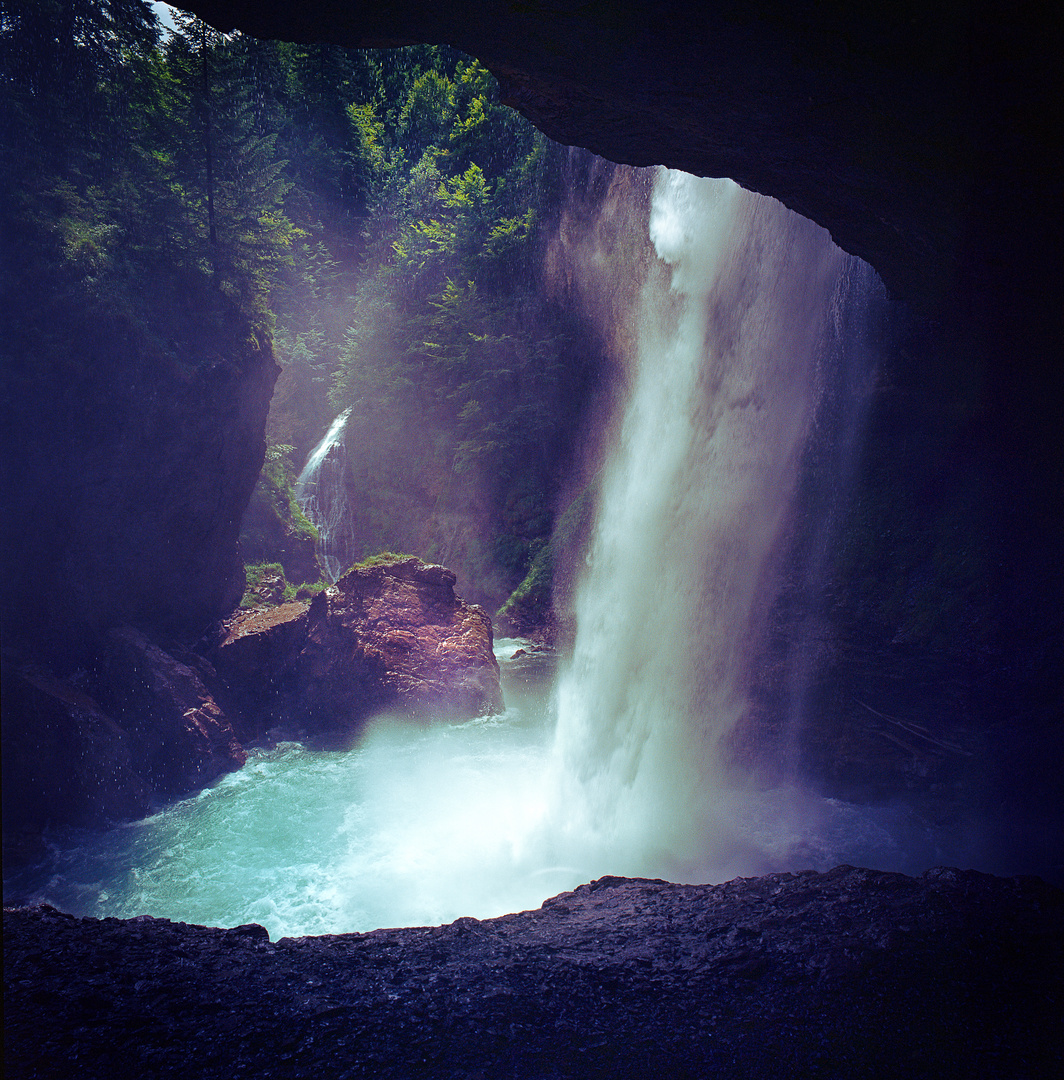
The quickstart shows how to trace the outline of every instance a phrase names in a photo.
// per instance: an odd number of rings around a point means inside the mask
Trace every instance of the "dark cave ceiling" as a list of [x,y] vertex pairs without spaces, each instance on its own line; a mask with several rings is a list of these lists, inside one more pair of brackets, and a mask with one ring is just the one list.
[[[633,165],[665,164],[702,175],[725,176],[778,199],[828,228],[841,247],[872,262],[894,293],[928,315],[958,325],[981,320],[989,296],[1029,310],[1059,282],[1059,252],[1060,32],[1037,9],[1004,12],[979,3],[779,3],[772,0],[692,6],[680,3],[468,2],[322,0],[306,4],[236,0],[187,0],[181,5],[223,29],[238,28],[255,36],[356,46],[390,46],[420,42],[449,43],[481,59],[498,78],[504,97],[551,137]],[[1057,324],[1048,306],[1034,322]]]

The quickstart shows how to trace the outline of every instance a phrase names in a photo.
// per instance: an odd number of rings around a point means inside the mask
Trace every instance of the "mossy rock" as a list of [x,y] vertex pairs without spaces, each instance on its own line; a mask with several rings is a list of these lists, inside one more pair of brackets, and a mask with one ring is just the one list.
[[297,584],[287,580],[283,565],[279,562],[249,564],[245,566],[246,587],[240,606],[244,610],[259,607],[271,607],[298,599],[310,599],[325,588],[324,582],[319,581]]

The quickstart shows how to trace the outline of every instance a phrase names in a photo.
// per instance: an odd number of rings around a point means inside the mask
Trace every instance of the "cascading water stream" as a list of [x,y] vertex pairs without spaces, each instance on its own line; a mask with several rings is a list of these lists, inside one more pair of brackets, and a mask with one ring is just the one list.
[[331,584],[336,582],[350,561],[347,546],[344,541],[348,515],[345,476],[344,431],[353,407],[349,407],[336,417],[323,438],[311,453],[294,486],[294,496],[302,512],[318,531],[317,556],[324,573]]
[[817,360],[825,345],[832,299],[850,262],[821,228],[727,181],[702,180],[662,169],[655,184],[649,228],[658,256],[671,267],[671,282],[651,276],[644,286],[628,405],[605,468],[595,533],[576,607],[578,629],[572,663],[559,682],[557,746],[566,832],[586,843],[590,835],[609,852],[614,872],[718,875],[737,840],[725,803],[719,745],[743,713],[762,620],[775,594],[773,572],[791,505],[800,457],[817,403]]

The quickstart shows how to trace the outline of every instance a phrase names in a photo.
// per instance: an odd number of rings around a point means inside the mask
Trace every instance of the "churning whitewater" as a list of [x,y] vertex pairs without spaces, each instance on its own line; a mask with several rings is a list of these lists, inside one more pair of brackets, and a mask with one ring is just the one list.
[[[20,894],[83,914],[156,915],[222,925],[260,921],[274,937],[487,917],[535,905],[553,894],[605,873],[710,881],[766,870],[828,867],[846,859],[893,870],[911,868],[884,814],[784,791],[752,792],[728,785],[720,746],[746,708],[754,659],[772,601],[800,464],[841,324],[836,312],[852,275],[871,272],[834,246],[825,230],[734,184],[659,170],[650,204],[649,235],[659,258],[642,288],[626,363],[628,398],[615,422],[601,474],[597,519],[576,604],[576,646],[553,686],[515,678],[510,658],[518,643],[497,643],[510,707],[502,717],[434,728],[380,722],[343,754],[290,745],[256,752],[245,770],[149,819],[98,837],[57,838],[52,861],[13,885]],[[338,417],[300,475],[296,496],[321,533],[320,550],[335,579],[342,562],[333,544],[346,510],[328,476],[330,461],[340,468],[345,413]]]

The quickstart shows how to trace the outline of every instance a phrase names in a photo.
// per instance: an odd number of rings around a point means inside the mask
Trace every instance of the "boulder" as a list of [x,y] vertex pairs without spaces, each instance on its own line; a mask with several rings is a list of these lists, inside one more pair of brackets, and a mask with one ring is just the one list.
[[227,688],[227,703],[231,705],[238,733],[244,739],[258,738],[271,728],[288,723],[293,701],[298,700],[298,676],[302,651],[307,641],[309,602],[297,601],[270,607],[238,612],[222,624],[222,637],[213,657],[219,674]]
[[304,730],[351,730],[377,712],[392,711],[411,717],[469,718],[501,711],[503,705],[490,618],[480,606],[468,604],[454,593],[455,573],[444,567],[411,558],[354,568],[310,603],[290,603],[272,609],[238,613],[224,624],[224,635],[216,650],[216,667],[246,719],[242,734],[283,723]]

